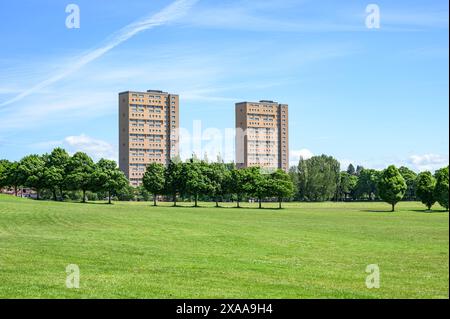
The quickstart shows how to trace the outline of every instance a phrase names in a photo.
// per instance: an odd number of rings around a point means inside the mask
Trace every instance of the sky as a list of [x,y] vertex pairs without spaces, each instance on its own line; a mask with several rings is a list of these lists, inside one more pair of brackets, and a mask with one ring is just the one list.
[[[97,160],[103,157],[118,160],[118,93],[129,90],[140,91],[159,89],[180,95],[180,125],[187,132],[181,139],[181,156],[186,159],[194,152],[213,160],[219,152],[226,160],[233,160],[234,103],[244,101],[273,100],[290,105],[290,163],[295,166],[299,158],[323,154],[332,155],[340,161],[343,170],[350,163],[380,170],[390,164],[407,166],[417,171],[432,170],[448,165],[449,159],[449,10],[447,1],[421,1],[245,0],[216,1],[212,0],[70,0],[18,0],[0,2],[0,157],[16,161],[28,154],[42,154],[60,146],[71,152],[84,151]],[[80,28],[68,28],[65,21],[71,13],[65,11],[68,4],[76,4],[80,11]],[[379,7],[380,28],[367,28],[368,4],[375,4]]]

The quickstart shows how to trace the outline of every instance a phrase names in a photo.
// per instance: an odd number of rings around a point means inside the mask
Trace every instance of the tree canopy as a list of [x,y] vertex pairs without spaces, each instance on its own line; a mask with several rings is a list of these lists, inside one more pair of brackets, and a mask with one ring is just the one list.
[[396,211],[395,210],[395,205],[403,198],[407,188],[406,182],[398,170],[393,164],[386,169],[382,171],[378,179],[378,188],[380,197],[386,202],[392,205],[392,212]]

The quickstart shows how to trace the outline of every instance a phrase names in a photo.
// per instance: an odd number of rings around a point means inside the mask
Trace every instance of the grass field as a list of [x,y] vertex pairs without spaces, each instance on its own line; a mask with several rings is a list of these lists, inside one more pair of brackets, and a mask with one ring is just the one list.
[[[212,208],[213,204],[204,204],[204,208],[151,207],[149,203],[117,203],[113,205],[45,202],[0,195],[0,298],[449,298],[449,215],[443,211],[425,213],[420,203],[399,203],[397,213],[387,212],[391,207],[383,203],[316,203],[286,204],[286,209],[253,209]],[[381,289],[366,289],[366,266],[370,264],[378,264],[381,271]],[[81,273],[80,289],[69,289],[65,287],[67,264],[78,264]],[[277,204],[265,204],[268,208]]]

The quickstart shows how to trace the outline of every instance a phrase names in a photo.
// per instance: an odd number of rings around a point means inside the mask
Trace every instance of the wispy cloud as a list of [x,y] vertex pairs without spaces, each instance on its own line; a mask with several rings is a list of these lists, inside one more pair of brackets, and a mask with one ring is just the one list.
[[88,52],[77,58],[67,68],[43,81],[20,93],[14,97],[0,104],[1,107],[14,103],[34,93],[39,90],[57,82],[74,73],[89,63],[99,58],[109,51],[142,31],[166,24],[176,20],[183,16],[198,0],[177,0],[170,5],[159,12],[150,16],[130,24],[126,26],[113,35],[101,46],[93,50]]
[[420,155],[411,155],[407,162],[414,168],[419,171],[426,171],[424,170],[433,171],[443,167],[449,165],[449,159],[448,155],[432,154],[424,154]]
[[299,164],[300,158],[307,159],[309,159],[314,156],[313,152],[308,149],[302,149],[298,150],[291,150],[289,160],[290,166],[295,166]]

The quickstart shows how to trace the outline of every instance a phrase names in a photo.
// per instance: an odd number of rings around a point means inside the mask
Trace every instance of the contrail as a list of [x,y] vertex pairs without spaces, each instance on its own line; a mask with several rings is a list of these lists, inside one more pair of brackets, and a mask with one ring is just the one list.
[[1,103],[0,107],[8,105],[18,101],[41,89],[46,87],[74,73],[87,64],[97,59],[120,44],[126,41],[135,35],[143,31],[154,27],[163,25],[176,20],[183,16],[198,0],[177,0],[159,12],[132,23],[119,30],[108,39],[105,44],[81,56],[68,67],[59,74],[53,76],[22,92],[11,99]]

